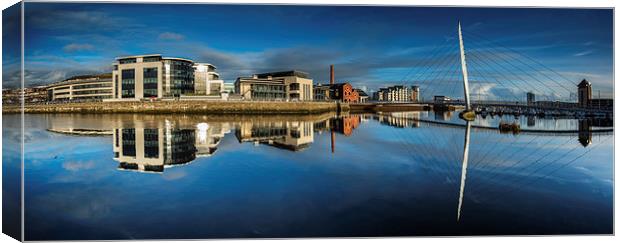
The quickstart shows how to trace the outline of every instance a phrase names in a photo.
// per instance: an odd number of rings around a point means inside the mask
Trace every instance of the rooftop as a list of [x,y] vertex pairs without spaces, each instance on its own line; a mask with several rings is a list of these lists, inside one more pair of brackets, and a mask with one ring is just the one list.
[[159,54],[147,54],[143,55],[139,55],[125,56],[123,56],[114,58],[116,59],[116,60],[132,58],[144,57],[157,56],[161,57],[163,55]]
[[578,87],[591,86],[591,83],[589,82],[585,79],[584,79],[577,85]]
[[286,77],[295,76],[301,78],[305,78],[309,79],[310,77],[308,73],[300,71],[295,70],[292,70],[288,71],[270,72],[258,74],[255,75],[259,78],[267,78],[268,76],[275,77]]
[[110,79],[111,82],[112,74],[110,73],[105,73],[103,74],[99,74],[83,75],[73,76],[64,80],[52,83],[47,86],[50,87],[72,83],[86,82],[90,82],[94,80],[106,79]]

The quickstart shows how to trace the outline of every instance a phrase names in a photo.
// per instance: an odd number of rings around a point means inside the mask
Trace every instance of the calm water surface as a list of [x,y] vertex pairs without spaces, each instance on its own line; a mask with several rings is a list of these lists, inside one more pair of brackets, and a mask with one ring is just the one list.
[[[501,134],[496,130],[476,128],[475,125],[496,126],[497,122],[514,118],[480,118],[469,127],[452,114],[417,113],[299,116],[161,116],[139,115],[26,115],[25,200],[26,240],[281,237],[537,234],[613,234],[613,133],[590,133],[591,123],[585,130],[577,120],[518,119],[523,128],[574,130],[581,129],[580,133],[539,133]],[[20,121],[18,116],[5,115],[3,124],[4,144],[18,143],[11,124]],[[452,126],[426,122],[426,120],[452,122]]]

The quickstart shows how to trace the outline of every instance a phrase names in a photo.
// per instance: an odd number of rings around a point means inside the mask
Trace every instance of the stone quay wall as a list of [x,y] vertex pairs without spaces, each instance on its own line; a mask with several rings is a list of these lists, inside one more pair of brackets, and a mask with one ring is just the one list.
[[[294,102],[272,101],[152,101],[119,101],[117,102],[95,102],[75,103],[53,104],[26,104],[24,107],[24,113],[92,113],[96,114],[109,113],[135,113],[158,114],[316,114],[328,112],[349,111],[349,105],[345,103],[327,102]],[[20,113],[20,106],[3,106],[2,113]]]

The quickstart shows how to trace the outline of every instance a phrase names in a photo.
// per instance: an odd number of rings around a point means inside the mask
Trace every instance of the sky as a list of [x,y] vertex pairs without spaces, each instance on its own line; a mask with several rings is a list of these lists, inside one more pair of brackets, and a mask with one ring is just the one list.
[[[422,89],[438,93],[463,93],[458,55],[457,22],[462,23],[466,50],[472,52],[469,65],[473,71],[474,93],[489,92],[497,96],[534,90],[546,89],[542,92],[552,96],[555,91],[576,92],[576,84],[583,78],[593,82],[593,89],[611,97],[613,90],[613,12],[609,9],[542,9],[391,7],[336,6],[280,6],[258,5],[164,4],[35,3],[27,2],[25,9],[25,46],[26,86],[56,82],[74,75],[109,72],[116,56],[158,53],[167,56],[181,57],[214,64],[225,82],[232,82],[238,77],[267,71],[298,70],[308,72],[316,83],[328,83],[330,63],[335,65],[337,82],[350,82],[357,87],[373,90],[389,85],[403,84],[414,85],[427,81],[437,87],[421,85]],[[11,88],[20,82],[15,72],[19,67],[6,50],[19,48],[10,42],[3,46],[5,69],[3,86]],[[453,72],[445,77],[453,82],[438,82],[441,78],[425,76],[423,70],[429,66],[440,72]],[[444,54],[452,55],[445,64],[438,62]],[[527,80],[522,84],[507,83],[513,78]],[[511,51],[520,55],[519,59],[509,60]],[[499,66],[502,60],[507,62],[506,66]]]

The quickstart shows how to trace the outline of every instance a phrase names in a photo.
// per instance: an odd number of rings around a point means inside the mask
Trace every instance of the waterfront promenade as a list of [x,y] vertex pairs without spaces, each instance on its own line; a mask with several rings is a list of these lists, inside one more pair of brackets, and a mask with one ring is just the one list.
[[[335,102],[295,102],[273,101],[152,101],[137,101],[125,102],[95,102],[52,104],[24,104],[24,113],[128,113],[163,114],[270,114],[316,114],[330,112],[345,111],[349,111],[349,105],[345,103],[340,104]],[[21,113],[21,106],[5,105],[2,109],[2,113]]]

